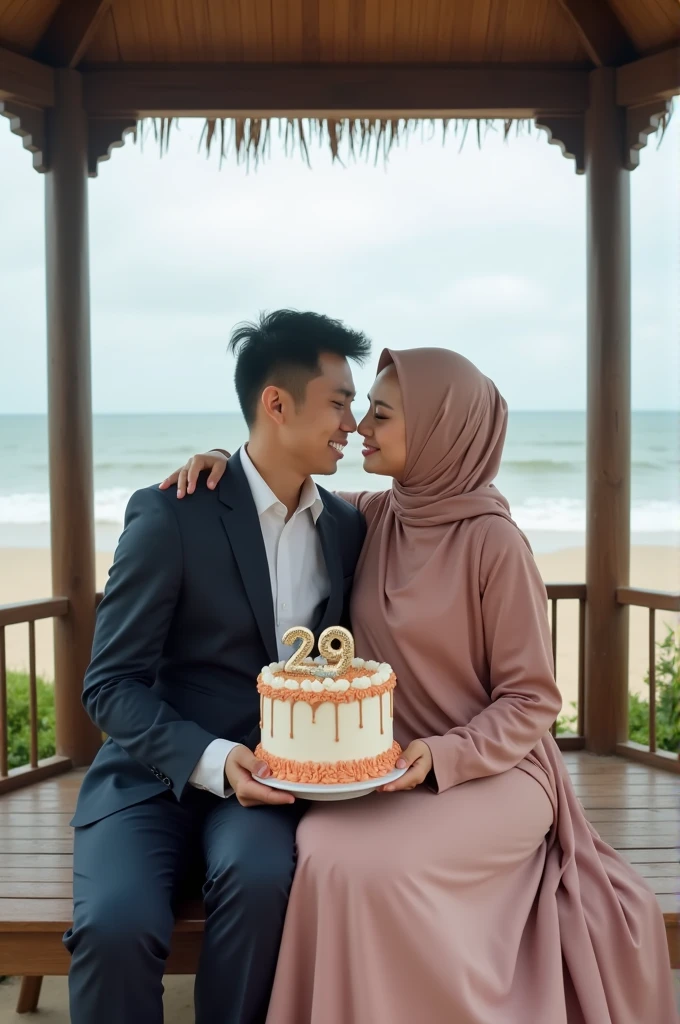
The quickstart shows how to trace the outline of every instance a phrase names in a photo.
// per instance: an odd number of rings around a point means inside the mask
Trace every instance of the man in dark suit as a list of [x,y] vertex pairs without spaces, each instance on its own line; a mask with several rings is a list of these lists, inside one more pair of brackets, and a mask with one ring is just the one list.
[[354,390],[348,359],[362,360],[370,349],[366,337],[318,314],[280,311],[236,330],[230,343],[237,354],[236,389],[250,432],[248,444],[231,460],[229,471],[214,490],[203,482],[190,502],[177,502],[174,493],[150,487],[133,494],[97,620],[92,661],[85,677],[83,700],[89,715],[108,737],[84,779],[74,820],[74,922],[64,941],[72,956],[69,980],[72,1024],[162,1024],[162,978],[173,926],[173,903],[197,855],[203,867],[206,924],[195,994],[197,1024],[261,1024],[265,1019],[294,865],[295,830],[304,805],[256,780],[269,772],[252,752],[259,737],[256,678],[263,665],[291,655],[280,641],[287,627],[304,624],[316,633],[345,619],[346,603],[366,527],[355,508],[315,485],[310,474],[332,474],[356,425],[351,409]]

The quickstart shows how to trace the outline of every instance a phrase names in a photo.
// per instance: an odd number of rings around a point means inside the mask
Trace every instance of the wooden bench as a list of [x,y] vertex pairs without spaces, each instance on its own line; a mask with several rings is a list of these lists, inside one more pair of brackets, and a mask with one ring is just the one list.
[[[36,1009],[43,975],[66,975],[70,960],[62,944],[62,934],[71,924],[72,831],[69,825],[83,773],[73,772],[28,786],[0,798],[0,974],[24,976],[17,1012],[27,1012]],[[595,829],[641,872],[657,895],[665,919],[672,967],[680,968],[680,918],[676,893],[680,892],[678,841],[680,826],[680,778],[664,771],[616,758],[599,758],[579,751],[564,753],[579,797]],[[203,906],[198,902],[180,907],[167,968],[168,973],[195,974],[204,923]]]

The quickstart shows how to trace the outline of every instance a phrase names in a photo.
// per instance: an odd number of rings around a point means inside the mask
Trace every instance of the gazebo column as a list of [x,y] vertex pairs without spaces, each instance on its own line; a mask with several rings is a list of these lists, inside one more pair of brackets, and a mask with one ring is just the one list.
[[81,706],[82,680],[90,658],[95,612],[95,556],[94,533],[88,237],[87,121],[82,102],[81,76],[73,70],[55,71],[55,106],[47,113],[48,167],[45,186],[49,452],[52,578],[53,594],[69,598],[68,615],[54,622],[56,731],[57,753],[71,758],[75,765],[89,764],[100,744],[100,736]]
[[587,227],[587,468],[586,573],[587,595],[586,630],[585,723],[586,748],[600,754],[614,754],[617,742],[627,739],[628,663],[628,610],[616,602],[616,588],[629,583],[630,549],[631,358],[630,175],[624,168],[625,111],[615,104],[615,69],[601,68],[590,74],[590,104],[586,119]]

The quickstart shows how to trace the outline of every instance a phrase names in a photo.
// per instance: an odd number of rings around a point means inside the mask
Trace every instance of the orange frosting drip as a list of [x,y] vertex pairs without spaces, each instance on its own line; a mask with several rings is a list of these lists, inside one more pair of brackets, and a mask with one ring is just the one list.
[[[284,701],[303,701],[313,705],[327,702],[342,703],[347,703],[381,695],[392,691],[396,685],[396,677],[393,672],[387,682],[379,686],[373,686],[363,689],[351,687],[344,692],[325,689],[321,691],[280,688],[275,688],[263,682],[262,675],[258,676],[257,689],[260,694],[268,698]],[[366,670],[350,669],[343,677],[350,683],[357,677],[366,677]],[[276,674],[285,679],[293,679],[300,682],[305,676],[292,675],[282,672]]]
[[379,778],[394,770],[395,764],[401,753],[401,748],[395,740],[390,749],[375,757],[351,761],[340,761],[332,763],[300,762],[277,757],[266,751],[260,743],[255,750],[255,756],[268,764],[275,778],[289,782],[330,785],[366,781]]

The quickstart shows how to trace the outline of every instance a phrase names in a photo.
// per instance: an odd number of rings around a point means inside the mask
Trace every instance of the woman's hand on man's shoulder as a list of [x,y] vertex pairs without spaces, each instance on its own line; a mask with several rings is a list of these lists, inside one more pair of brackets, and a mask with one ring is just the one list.
[[223,475],[227,467],[229,455],[219,450],[212,450],[206,453],[200,453],[193,456],[181,467],[168,476],[160,483],[159,488],[164,490],[175,484],[177,485],[177,498],[181,499],[187,494],[194,493],[200,472],[209,471],[207,485],[210,490],[214,489]]

